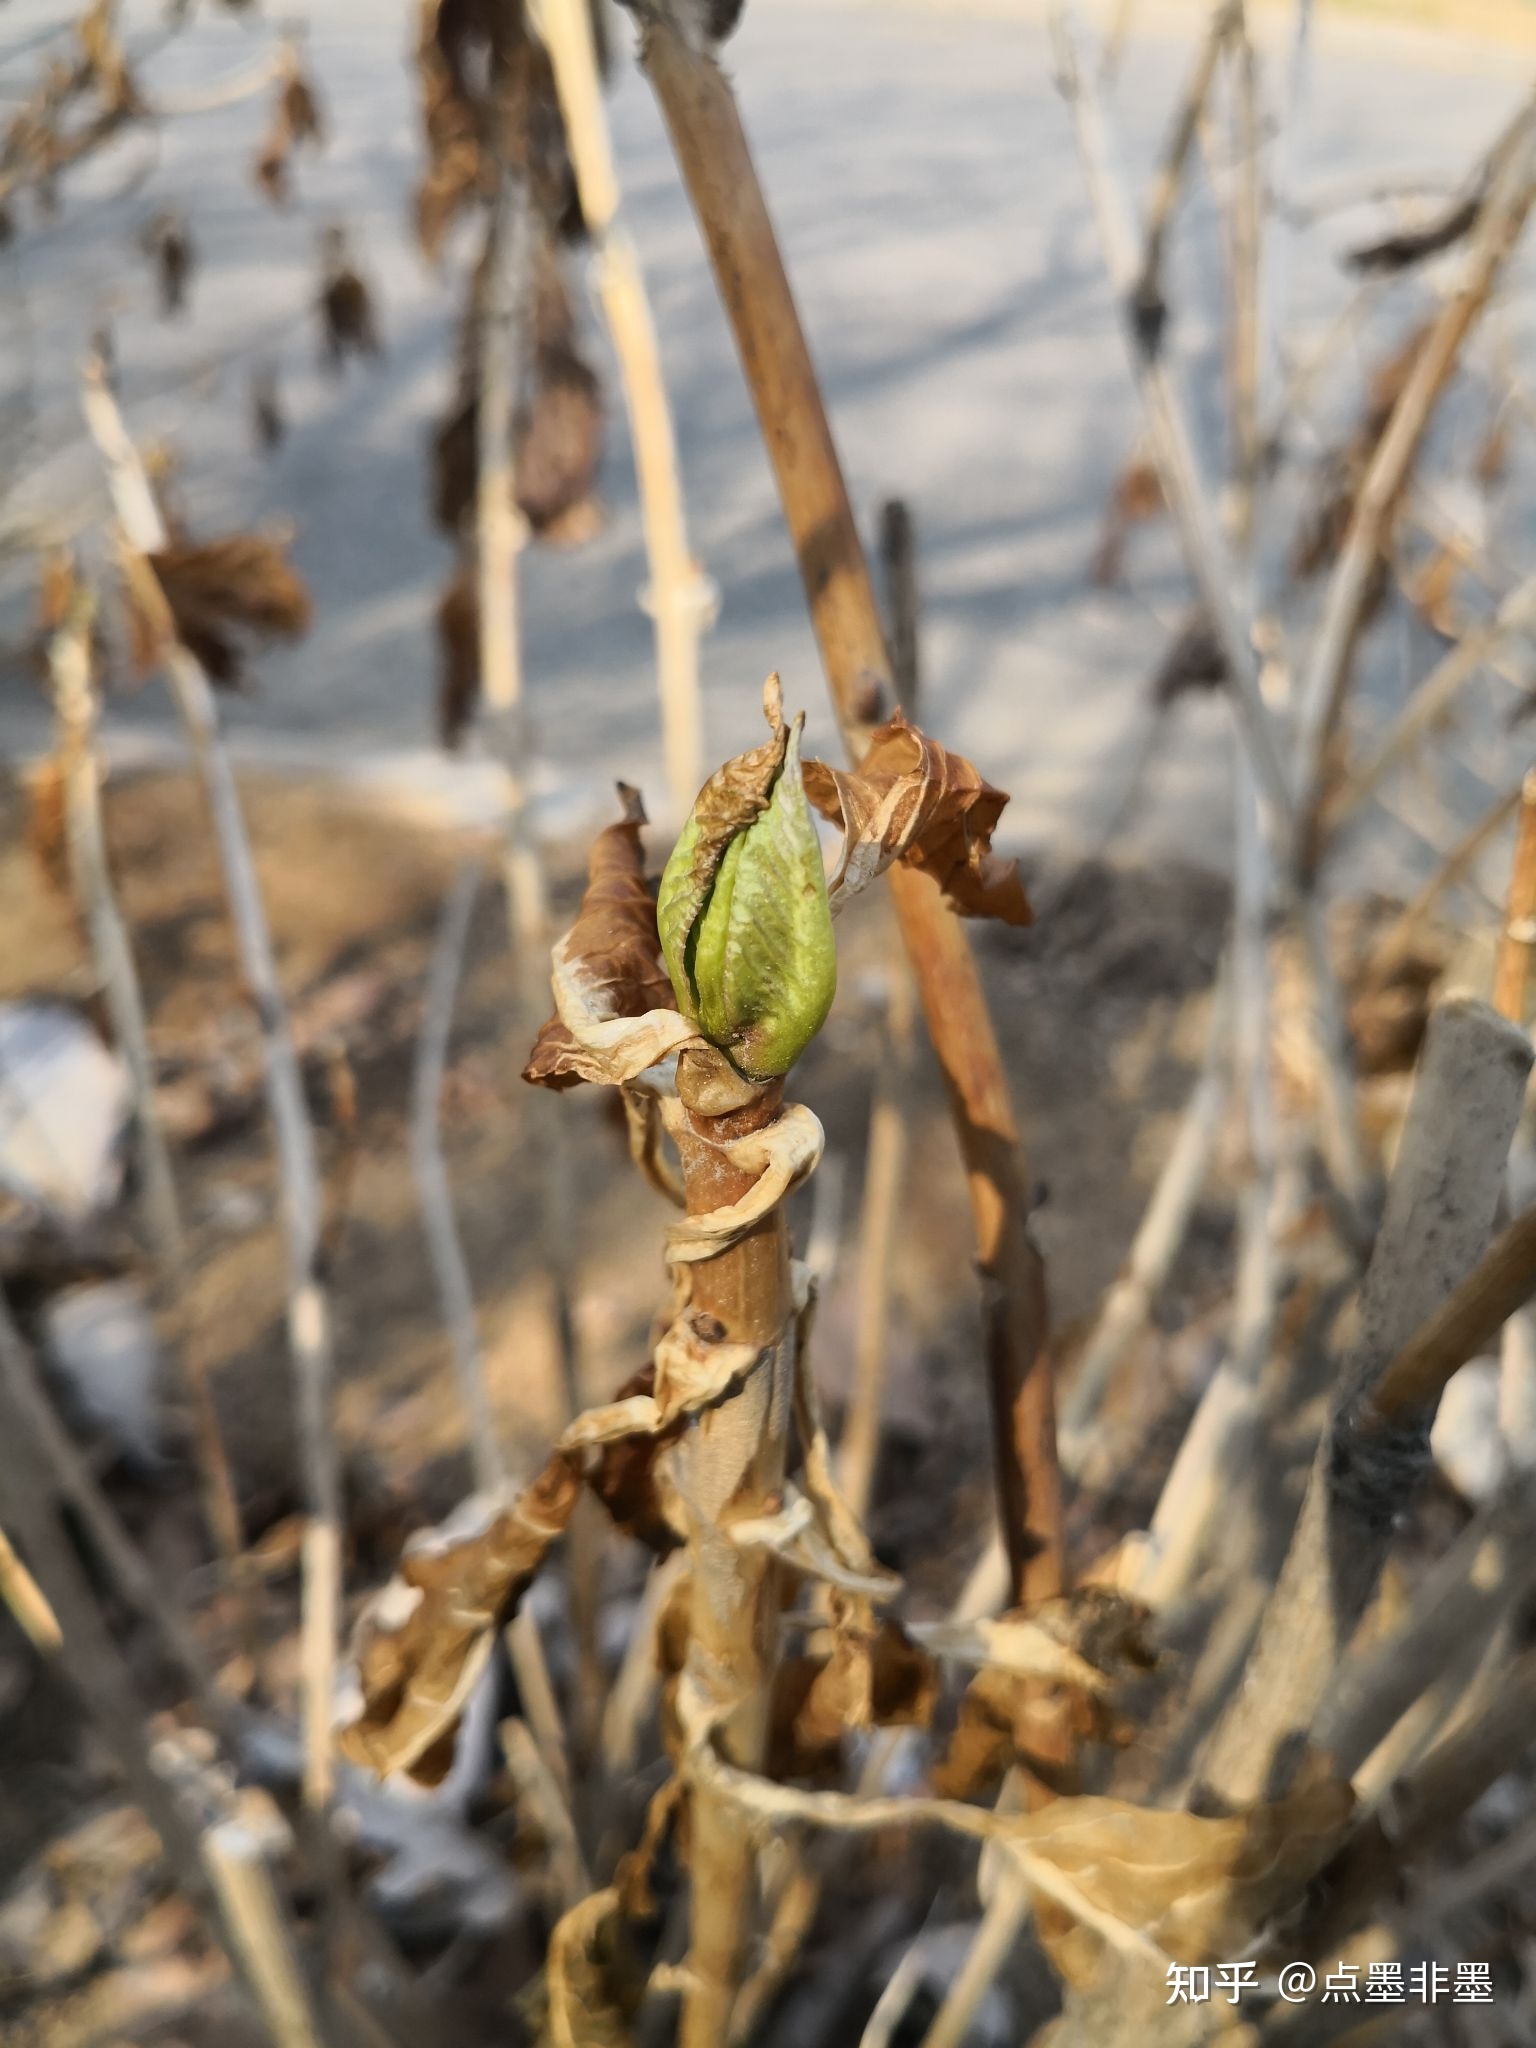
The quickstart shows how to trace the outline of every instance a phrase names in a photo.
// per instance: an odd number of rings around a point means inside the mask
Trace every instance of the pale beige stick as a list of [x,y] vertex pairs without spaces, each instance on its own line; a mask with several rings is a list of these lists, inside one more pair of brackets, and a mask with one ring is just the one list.
[[228,1932],[274,2048],[322,2048],[323,2040],[289,1927],[281,1911],[261,1843],[246,1825],[232,1818],[212,1825],[202,1835],[202,1856]]
[[1421,682],[1363,764],[1355,768],[1324,804],[1323,827],[1330,834],[1375,793],[1384,779],[1448,711],[1462,691],[1501,648],[1536,625],[1536,575],[1524,580],[1502,601],[1491,621],[1466,633]]
[[659,1687],[657,1630],[669,1602],[686,1569],[686,1552],[680,1549],[652,1566],[636,1608],[624,1654],[606,1700],[602,1730],[602,1758],[611,1777],[618,1780],[630,1775],[638,1760],[644,1724]]
[[478,863],[470,859],[461,867],[446,897],[430,967],[412,1079],[411,1154],[422,1218],[449,1340],[475,1485],[482,1493],[494,1493],[507,1479],[507,1469],[489,1396],[472,1285],[453,1208],[452,1193],[442,1149],[441,1102],[457,991],[480,879]]
[[548,1769],[540,1744],[524,1719],[504,1720],[499,1731],[503,1752],[521,1800],[544,1839],[544,1853],[553,1887],[566,1910],[592,1891],[592,1881],[571,1816],[568,1787],[558,1785]]
[[915,1018],[912,984],[903,962],[893,957],[887,977],[887,1012],[874,1102],[871,1113],[860,1229],[853,1384],[839,1447],[839,1472],[844,1494],[855,1517],[862,1522],[870,1500],[878,1451],[891,1325],[891,1280],[909,1153],[906,1101],[911,1081]]
[[[1530,772],[1522,783],[1520,815],[1495,978],[1494,1004],[1516,1024],[1524,1024],[1531,950],[1536,941],[1536,771]],[[1524,1472],[1536,1468],[1536,1311],[1527,1304],[1510,1317],[1501,1338],[1499,1420],[1507,1456],[1514,1467]],[[1508,1175],[1508,1205],[1517,1213],[1536,1199],[1536,1154],[1527,1119],[1512,1144]]]
[[19,1558],[4,1530],[0,1528],[0,1597],[34,1646],[46,1654],[53,1654],[61,1647],[62,1636],[56,1616],[33,1576]]
[[[1131,369],[1142,398],[1151,445],[1167,499],[1177,519],[1187,563],[1223,652],[1233,697],[1255,774],[1278,835],[1294,834],[1296,814],[1290,775],[1273,715],[1265,702],[1251,629],[1238,608],[1241,583],[1222,537],[1200,469],[1188,416],[1160,352],[1147,347],[1138,332],[1132,295],[1136,278],[1136,245],[1101,100],[1081,61],[1077,7],[1069,0],[1055,0],[1051,14],[1060,88],[1072,113],[1086,179],[1113,287],[1120,303]],[[1370,1181],[1360,1140],[1350,1046],[1322,918],[1314,901],[1303,893],[1296,908],[1314,987],[1321,1092],[1320,1145],[1357,1233],[1363,1231]]]
[[[1199,1564],[1214,1515],[1224,1496],[1242,1496],[1237,1477],[1251,1456],[1261,1410],[1259,1385],[1273,1335],[1277,1288],[1277,1259],[1273,1231],[1276,1167],[1276,1138],[1271,1069],[1271,1003],[1268,947],[1273,874],[1260,825],[1257,788],[1250,758],[1240,744],[1234,767],[1234,917],[1233,922],[1234,1054],[1247,1143],[1238,1206],[1237,1263],[1229,1347],[1181,1444],[1154,1515],[1136,1589],[1154,1605],[1165,1605],[1183,1593]],[[1240,170],[1231,196],[1232,292],[1233,527],[1235,548],[1245,574],[1251,575],[1260,472],[1260,385],[1265,360],[1262,327],[1262,141],[1255,54],[1244,7],[1238,6],[1231,27],[1236,75],[1234,141]]]
[[1443,1671],[1465,1672],[1487,1638],[1536,1579],[1536,1479],[1524,1473],[1504,1488],[1474,1519],[1415,1589],[1411,1613],[1402,1627],[1381,1644],[1346,1661],[1317,1725],[1317,1743],[1330,1755],[1339,1774],[1353,1777],[1370,1753]]
[[1108,1289],[1061,1401],[1063,1467],[1076,1476],[1083,1472],[1093,1445],[1092,1424],[1117,1365],[1150,1322],[1159,1293],[1184,1242],[1208,1174],[1229,1092],[1232,1004],[1230,955],[1220,969],[1212,998],[1201,1067],[1121,1272]]
[[504,873],[514,955],[518,961],[541,950],[547,931],[547,886],[532,834],[527,781],[528,749],[522,663],[518,559],[527,541],[527,528],[516,500],[512,440],[532,282],[534,221],[526,179],[506,175],[489,217],[479,311],[476,517],[477,583],[480,679],[486,738],[503,780]]
[[[476,525],[480,670],[487,737],[502,774],[505,892],[520,1012],[529,1006],[532,963],[548,955],[548,883],[530,814],[526,770],[532,754],[527,742],[521,645],[518,560],[528,534],[517,505],[512,456],[512,433],[532,275],[534,222],[527,178],[505,174],[490,219],[480,307]],[[565,1733],[535,1618],[525,1602],[507,1630],[506,1641],[525,1710],[551,1777],[570,1799],[571,1777]],[[558,1248],[565,1210],[566,1155],[560,1144],[539,1142],[545,1199],[542,1236],[555,1286],[554,1322],[566,1407],[573,1414],[580,1408],[563,1253]],[[548,1120],[540,1101],[524,1105],[540,1141]]]
[[1256,791],[1246,760],[1240,756],[1235,768],[1237,824],[1233,957],[1235,1056],[1244,1103],[1248,1158],[1239,1204],[1237,1268],[1229,1344],[1174,1458],[1151,1522],[1149,1542],[1134,1585],[1138,1596],[1161,1608],[1185,1593],[1201,1560],[1216,1514],[1233,1489],[1234,1473],[1246,1462],[1261,1413],[1259,1383],[1273,1335],[1277,1281],[1272,1222],[1275,1174],[1275,1137],[1270,1075],[1269,983],[1267,918],[1269,870],[1258,822]]
[[[132,1079],[135,1124],[148,1227],[173,1295],[183,1277],[185,1244],[170,1157],[155,1103],[155,1083],[143,997],[131,943],[116,900],[102,819],[100,770],[95,741],[98,700],[92,669],[93,599],[80,590],[68,618],[50,643],[49,664],[58,731],[57,750],[64,780],[68,850],[75,894],[82,906],[115,1037]],[[183,1347],[182,1358],[190,1399],[204,1509],[215,1549],[241,1602],[247,1650],[254,1654],[257,1646],[253,1585],[244,1558],[244,1532],[237,1494],[206,1371],[192,1347]]]
[[638,258],[620,218],[620,200],[592,35],[589,0],[537,0],[533,20],[551,60],[583,217],[593,241],[598,290],[616,355],[629,419],[651,582],[644,600],[654,622],[667,784],[675,821],[686,819],[703,778],[699,643],[715,611],[714,591],[689,549],[675,439],[658,346]]
[[1479,820],[1447,854],[1445,860],[1389,927],[1374,941],[1361,976],[1362,983],[1387,977],[1411,947],[1418,928],[1442,896],[1467,878],[1479,858],[1519,805],[1522,785],[1516,784],[1499,796]]
[[1522,782],[1520,814],[1503,931],[1501,935],[1492,999],[1495,1008],[1517,1025],[1524,1023],[1531,958],[1536,942],[1536,771],[1530,772]]
[[1243,1681],[1209,1743],[1192,1803],[1210,1810],[1233,1810],[1272,1793],[1293,1769],[1348,1641],[1375,1587],[1396,1514],[1429,1463],[1426,1433],[1414,1422],[1392,1430],[1362,1423],[1367,1402],[1399,1384],[1396,1355],[1474,1267],[1488,1240],[1532,1055],[1529,1042],[1483,1004],[1451,999],[1432,1013],[1378,1238],[1361,1292],[1359,1331],[1333,1420],[1322,1437],[1295,1533]]
[[1149,442],[1166,497],[1179,528],[1187,563],[1225,655],[1233,698],[1248,741],[1265,800],[1282,822],[1294,817],[1292,793],[1276,723],[1264,701],[1251,633],[1236,608],[1240,583],[1218,525],[1200,469],[1187,412],[1159,351],[1147,347],[1137,331],[1134,298],[1139,272],[1139,254],[1101,100],[1082,63],[1077,7],[1068,0],[1056,0],[1051,12],[1058,84],[1074,120],[1084,173],[1110,279],[1122,316],[1130,367],[1142,400]]
[[1536,105],[1527,105],[1493,180],[1468,248],[1461,280],[1427,335],[1357,493],[1347,534],[1328,584],[1322,616],[1298,696],[1297,756],[1300,815],[1298,857],[1304,866],[1315,855],[1314,832],[1324,794],[1327,759],[1348,686],[1355,648],[1380,553],[1429,421],[1459,359],[1462,350],[1518,240],[1536,192],[1530,155]]
[[[264,1087],[276,1145],[287,1263],[288,1329],[305,1500],[302,1648],[306,1802],[316,1810],[330,1803],[334,1777],[330,1731],[341,1605],[342,1539],[340,1460],[335,1436],[330,1304],[319,1266],[323,1209],[312,1125],[248,836],[212,690],[200,664],[179,640],[167,638],[163,666],[194,751],[212,819],[239,956],[262,1035]],[[166,530],[148,480],[99,365],[87,373],[83,398],[87,423],[102,458],[125,542],[135,555],[149,559],[166,545]]]
[[67,842],[72,879],[85,919],[116,1042],[127,1065],[133,1089],[134,1126],[149,1234],[160,1258],[172,1272],[184,1257],[184,1237],[169,1153],[154,1101],[154,1073],[142,993],[131,947],[116,899],[105,847],[95,733],[98,705],[93,677],[92,630],[95,606],[88,592],[77,590],[67,618],[49,642],[49,672],[57,725],[57,754],[64,781]]
[[[1166,239],[1188,162],[1213,87],[1223,49],[1242,18],[1242,0],[1215,0],[1188,80],[1177,107],[1164,151],[1153,177],[1147,209],[1141,265],[1131,296],[1141,322],[1148,323],[1154,344],[1168,312],[1161,283]],[[1107,42],[1101,65],[1101,76],[1112,71]]]

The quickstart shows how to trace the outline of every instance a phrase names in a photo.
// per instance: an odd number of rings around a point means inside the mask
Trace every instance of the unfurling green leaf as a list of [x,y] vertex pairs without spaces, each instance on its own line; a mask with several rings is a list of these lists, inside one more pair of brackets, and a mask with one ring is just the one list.
[[656,913],[663,952],[679,1009],[752,1080],[766,1080],[786,1073],[824,1022],[836,987],[835,947],[821,848],[803,787],[800,750],[801,719],[783,724],[777,678],[764,691],[773,740],[730,761],[705,784],[663,874]]

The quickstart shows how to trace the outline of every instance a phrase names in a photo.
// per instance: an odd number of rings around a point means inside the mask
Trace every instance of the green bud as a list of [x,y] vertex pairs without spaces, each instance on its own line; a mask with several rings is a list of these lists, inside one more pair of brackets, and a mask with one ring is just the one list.
[[787,729],[777,717],[777,696],[769,694],[774,740],[729,762],[705,786],[664,870],[657,903],[661,947],[680,1011],[751,1080],[785,1075],[823,1024],[836,990],[835,944],[821,849],[802,781],[799,719]]

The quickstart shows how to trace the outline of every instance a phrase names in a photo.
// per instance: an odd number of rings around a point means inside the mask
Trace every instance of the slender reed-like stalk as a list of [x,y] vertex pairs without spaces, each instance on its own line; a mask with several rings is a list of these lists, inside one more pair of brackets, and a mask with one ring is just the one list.
[[1520,804],[1522,785],[1518,783],[1501,794],[1448,853],[1412,900],[1374,941],[1360,979],[1365,983],[1388,976],[1411,949],[1421,925],[1443,896],[1466,880],[1480,857]]
[[[95,741],[98,702],[92,670],[91,599],[80,591],[71,616],[51,641],[49,663],[57,725],[57,750],[64,780],[67,839],[72,882],[83,911],[117,1046],[127,1065],[132,1085],[135,1128],[147,1224],[169,1288],[174,1292],[183,1274],[185,1243],[170,1156],[156,1107],[154,1074],[143,996],[131,944],[114,889],[103,826],[100,771]],[[245,1541],[237,1493],[206,1370],[193,1347],[182,1348],[204,1511],[214,1547],[242,1605],[248,1650],[257,1644],[249,1573],[243,1562]]]
[[1375,793],[1387,776],[1444,717],[1462,691],[1510,640],[1529,630],[1536,621],[1536,575],[1521,582],[1500,604],[1490,621],[1465,633],[1419,684],[1365,760],[1324,800],[1322,828],[1331,835]]
[[457,992],[480,880],[478,862],[465,862],[448,891],[430,967],[412,1082],[411,1153],[421,1211],[459,1389],[472,1468],[477,1488],[489,1494],[506,1480],[506,1466],[489,1397],[472,1286],[453,1209],[451,1188],[442,1152],[441,1099]]
[[[287,1266],[288,1334],[295,1381],[296,1420],[305,1498],[302,1649],[306,1801],[317,1810],[329,1802],[334,1781],[330,1733],[341,1601],[342,1535],[340,1467],[332,1408],[332,1349],[330,1305],[321,1270],[322,1199],[312,1126],[246,827],[212,689],[198,660],[171,634],[167,607],[164,669],[196,759],[210,811],[240,960],[262,1035],[266,1100],[276,1145]],[[149,559],[166,545],[165,523],[105,378],[94,367],[85,377],[84,402],[87,423],[103,460],[125,544],[138,556]]]
[[1397,1512],[1422,1478],[1428,1463],[1427,1423],[1396,1399],[1401,1387],[1423,1388],[1425,1380],[1393,1361],[1473,1269],[1487,1241],[1503,1180],[1504,1164],[1532,1060],[1530,1043],[1483,1004],[1452,999],[1432,1014],[1382,1223],[1361,1293],[1358,1336],[1333,1418],[1320,1443],[1295,1534],[1245,1674],[1204,1756],[1194,1802],[1207,1810],[1232,1810],[1280,1789],[1291,1773],[1347,1643],[1376,1585]]
[[1494,981],[1493,1004],[1510,1022],[1524,1024],[1532,953],[1536,946],[1536,770],[1522,782],[1518,830]]
[[685,818],[702,780],[703,726],[699,677],[699,642],[714,613],[714,591],[690,551],[672,421],[651,312],[637,255],[620,219],[620,199],[592,35],[589,0],[538,0],[535,22],[550,56],[584,221],[593,240],[598,293],[617,360],[629,420],[651,582],[644,603],[653,618],[667,783],[676,818]]
[[1470,242],[1461,281],[1428,332],[1355,498],[1349,526],[1326,591],[1322,618],[1298,696],[1298,785],[1302,807],[1298,853],[1303,865],[1313,858],[1328,752],[1342,710],[1377,563],[1429,421],[1519,239],[1536,193],[1531,159],[1536,103],[1528,104],[1494,178]]

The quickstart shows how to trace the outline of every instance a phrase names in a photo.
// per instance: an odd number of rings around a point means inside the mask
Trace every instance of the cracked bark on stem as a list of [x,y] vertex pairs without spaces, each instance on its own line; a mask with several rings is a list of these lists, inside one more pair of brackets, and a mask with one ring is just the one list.
[[[713,1318],[726,1341],[757,1346],[768,1354],[733,1395],[692,1422],[673,1456],[676,1479],[686,1509],[691,1567],[688,1662],[708,1698],[733,1703],[717,1737],[723,1755],[742,1769],[762,1770],[778,1634],[779,1574],[773,1554],[764,1547],[738,1548],[728,1535],[731,1521],[774,1514],[782,1502],[795,1333],[787,1222],[778,1204],[731,1247],[691,1267],[693,1315]],[[719,2048],[726,2036],[752,1933],[756,1845],[732,1807],[707,1785],[693,1790],[690,1871],[693,1904],[680,2048]],[[686,1051],[678,1062],[678,1091],[688,1116],[678,1139],[688,1213],[699,1216],[744,1199],[756,1182],[729,1162],[716,1142],[765,1128],[781,1111],[782,1086],[757,1090],[744,1108],[716,1117],[698,1107],[705,1065]]]
[[1299,694],[1297,742],[1300,802],[1297,859],[1303,869],[1315,860],[1329,749],[1343,708],[1376,566],[1433,411],[1459,361],[1460,355],[1517,243],[1536,194],[1531,158],[1536,106],[1526,108],[1493,181],[1468,250],[1461,282],[1427,335],[1354,501],[1349,526],[1325,595],[1322,616]]
[[[889,658],[867,566],[810,355],[731,88],[712,57],[693,48],[665,3],[646,7],[641,53],[705,238],[775,471],[836,713],[851,759],[866,750],[871,692],[890,692]],[[929,877],[899,863],[888,877],[962,1149],[988,1303],[988,1356],[1002,1515],[1016,1593],[1031,1599],[1059,1591],[1064,1579],[1061,1490],[1055,1450],[1054,1394],[1048,1357],[1044,1264],[1028,1229],[1030,1184],[1011,1097],[974,956],[958,919]]]
[[1360,1294],[1358,1335],[1334,1413],[1318,1448],[1295,1533],[1242,1682],[1208,1745],[1191,1805],[1206,1811],[1234,1810],[1282,1789],[1298,1761],[1339,1662],[1377,1582],[1397,1514],[1427,1470],[1429,1412],[1392,1406],[1386,1427],[1369,1418],[1371,1398],[1402,1382],[1396,1356],[1472,1270],[1486,1245],[1532,1057],[1529,1042],[1481,1003],[1451,999],[1431,1016],[1380,1231]]
[[[320,1271],[322,1205],[313,1134],[300,1070],[246,828],[211,686],[199,662],[180,642],[167,641],[163,666],[194,753],[212,820],[241,967],[262,1035],[265,1098],[275,1140],[286,1262],[288,1344],[294,1372],[296,1422],[304,1495],[302,1655],[305,1801],[316,1811],[328,1805],[334,1784],[330,1732],[340,1618],[342,1514],[339,1457],[334,1433],[330,1304]],[[84,414],[106,469],[119,525],[129,548],[150,558],[166,545],[165,528],[147,478],[106,382],[93,365],[84,384]]]
[[588,0],[538,0],[534,19],[551,60],[583,217],[594,243],[597,290],[616,356],[629,422],[651,583],[644,602],[653,619],[668,791],[677,819],[686,818],[703,777],[699,642],[713,612],[713,592],[689,546],[675,438],[655,330],[637,253],[620,219],[620,194],[604,110]]

